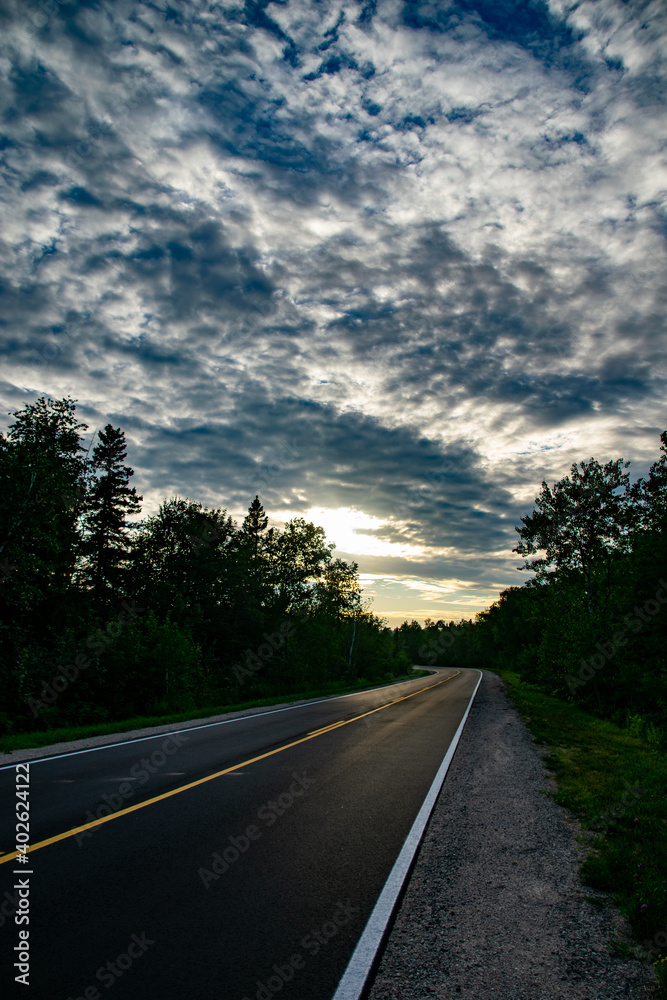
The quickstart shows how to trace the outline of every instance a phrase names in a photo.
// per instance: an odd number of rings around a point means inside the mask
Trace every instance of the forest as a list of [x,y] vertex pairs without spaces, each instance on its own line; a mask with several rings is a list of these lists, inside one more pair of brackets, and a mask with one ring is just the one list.
[[132,485],[124,432],[108,423],[86,451],[82,436],[88,427],[77,419],[75,400],[42,398],[16,412],[6,436],[0,437],[0,732],[24,732],[244,702],[265,697],[390,679],[411,669],[407,655],[396,648],[395,635],[363,603],[356,564],[334,558],[323,529],[296,516],[279,530],[271,526],[258,496],[253,499],[241,526],[222,509],[208,509],[190,498],[165,499],[156,513],[139,520],[142,499]]
[[659,455],[646,476],[630,484],[629,463],[618,458],[603,465],[593,458],[573,464],[569,474],[551,487],[543,481],[532,512],[521,518],[515,552],[524,559],[523,568],[535,574],[522,585],[507,588],[492,606],[467,622],[403,622],[398,631],[398,647],[415,663],[430,665],[475,666],[511,670],[546,692],[623,726],[629,725],[654,743],[667,737],[667,432],[662,432]]
[[647,475],[631,484],[628,461],[580,461],[553,487],[543,482],[532,512],[521,518],[515,550],[532,576],[522,585],[507,588],[493,605],[470,621],[407,621],[393,631],[363,603],[356,564],[334,558],[323,529],[296,516],[280,530],[272,526],[257,495],[240,526],[226,512],[180,496],[165,500],[156,513],[139,520],[142,499],[132,485],[124,432],[108,423],[86,451],[82,439],[88,427],[77,419],[75,400],[42,398],[16,412],[6,436],[0,434],[0,732],[20,732],[192,709],[365,682],[377,683],[405,673],[412,664],[510,669],[549,693],[621,724],[638,726],[650,739],[664,738],[667,715],[667,431],[661,435],[660,453]]

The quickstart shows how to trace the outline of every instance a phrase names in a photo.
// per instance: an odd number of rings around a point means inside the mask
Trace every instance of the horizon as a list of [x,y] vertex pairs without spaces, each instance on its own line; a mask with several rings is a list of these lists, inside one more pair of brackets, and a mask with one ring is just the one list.
[[109,8],[95,4],[26,6],[12,0],[0,12],[4,58],[2,301],[5,374],[0,386],[3,431],[12,421],[5,415],[42,396],[73,396],[89,434],[108,423],[123,429],[144,517],[176,494],[241,517],[257,493],[274,524],[299,516],[323,526],[339,557],[356,562],[373,613],[390,621],[468,619],[529,578],[513,549],[520,517],[530,512],[542,481],[557,482],[580,460],[629,459],[633,478],[647,474],[667,425],[664,319],[666,178],[663,148],[667,9],[616,0],[570,7],[558,0],[521,3],[455,0],[441,7],[391,0],[376,10],[374,3],[190,3],[181,12],[128,0]]

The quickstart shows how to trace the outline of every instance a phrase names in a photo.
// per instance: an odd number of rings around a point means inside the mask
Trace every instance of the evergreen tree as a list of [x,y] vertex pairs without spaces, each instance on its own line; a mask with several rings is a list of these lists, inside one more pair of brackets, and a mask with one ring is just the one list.
[[[262,539],[262,533],[268,528],[268,518],[257,494],[248,510],[242,526],[242,536],[250,542],[250,546],[254,557],[257,558],[260,551]],[[271,530],[270,535],[274,533]]]
[[237,533],[234,542],[236,552],[237,594],[256,609],[264,606],[270,599],[273,573],[272,560],[272,551],[276,532],[273,528],[268,529],[268,518],[257,495],[249,507],[240,530]]
[[134,470],[123,464],[127,452],[124,432],[108,424],[99,434],[99,442],[93,450],[92,463],[95,474],[88,496],[86,520],[87,536],[85,546],[88,557],[88,570],[95,604],[100,611],[107,609],[113,594],[122,591],[129,549],[129,534],[127,526],[127,517],[140,511],[141,496],[137,496],[136,488],[128,485]]

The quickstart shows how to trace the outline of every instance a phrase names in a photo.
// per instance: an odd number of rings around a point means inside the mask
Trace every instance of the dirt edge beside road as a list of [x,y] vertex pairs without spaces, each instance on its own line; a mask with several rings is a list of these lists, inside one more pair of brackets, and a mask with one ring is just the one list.
[[583,849],[576,839],[579,825],[547,796],[555,785],[545,770],[540,752],[505,692],[502,680],[486,670],[458,748],[433,813],[413,873],[369,995],[369,1000],[446,1000],[615,1000],[620,997],[644,1000],[655,993],[656,977],[647,965],[609,954],[612,938],[630,938],[625,921],[614,907],[591,904],[591,896],[606,902],[606,896],[582,885],[577,876]]

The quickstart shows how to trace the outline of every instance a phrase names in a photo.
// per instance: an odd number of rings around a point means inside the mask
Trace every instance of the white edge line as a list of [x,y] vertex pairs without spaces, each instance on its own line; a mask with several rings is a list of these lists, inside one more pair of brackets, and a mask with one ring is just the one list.
[[455,752],[483,675],[481,671],[479,679],[471,697],[468,706],[424,801],[379,897],[336,990],[332,1000],[360,1000],[402,888],[416,853]]
[[[18,763],[27,763],[31,765],[58,759],[111,748],[119,746],[126,746],[134,743],[157,739],[183,733],[191,732],[201,729],[224,725],[249,719],[311,706],[326,701],[340,700],[362,694],[367,694],[393,685],[387,684],[372,688],[337,696],[325,696],[310,702],[303,702],[277,709],[238,716],[234,718],[199,725],[176,730],[170,730],[128,740],[119,740],[115,742],[102,744],[98,746],[69,751],[59,754],[49,755],[24,761],[0,765],[0,770],[15,768]],[[393,682],[397,684],[409,683],[413,680],[426,680],[426,678],[407,678],[406,680]],[[426,669],[416,665],[413,669]]]

